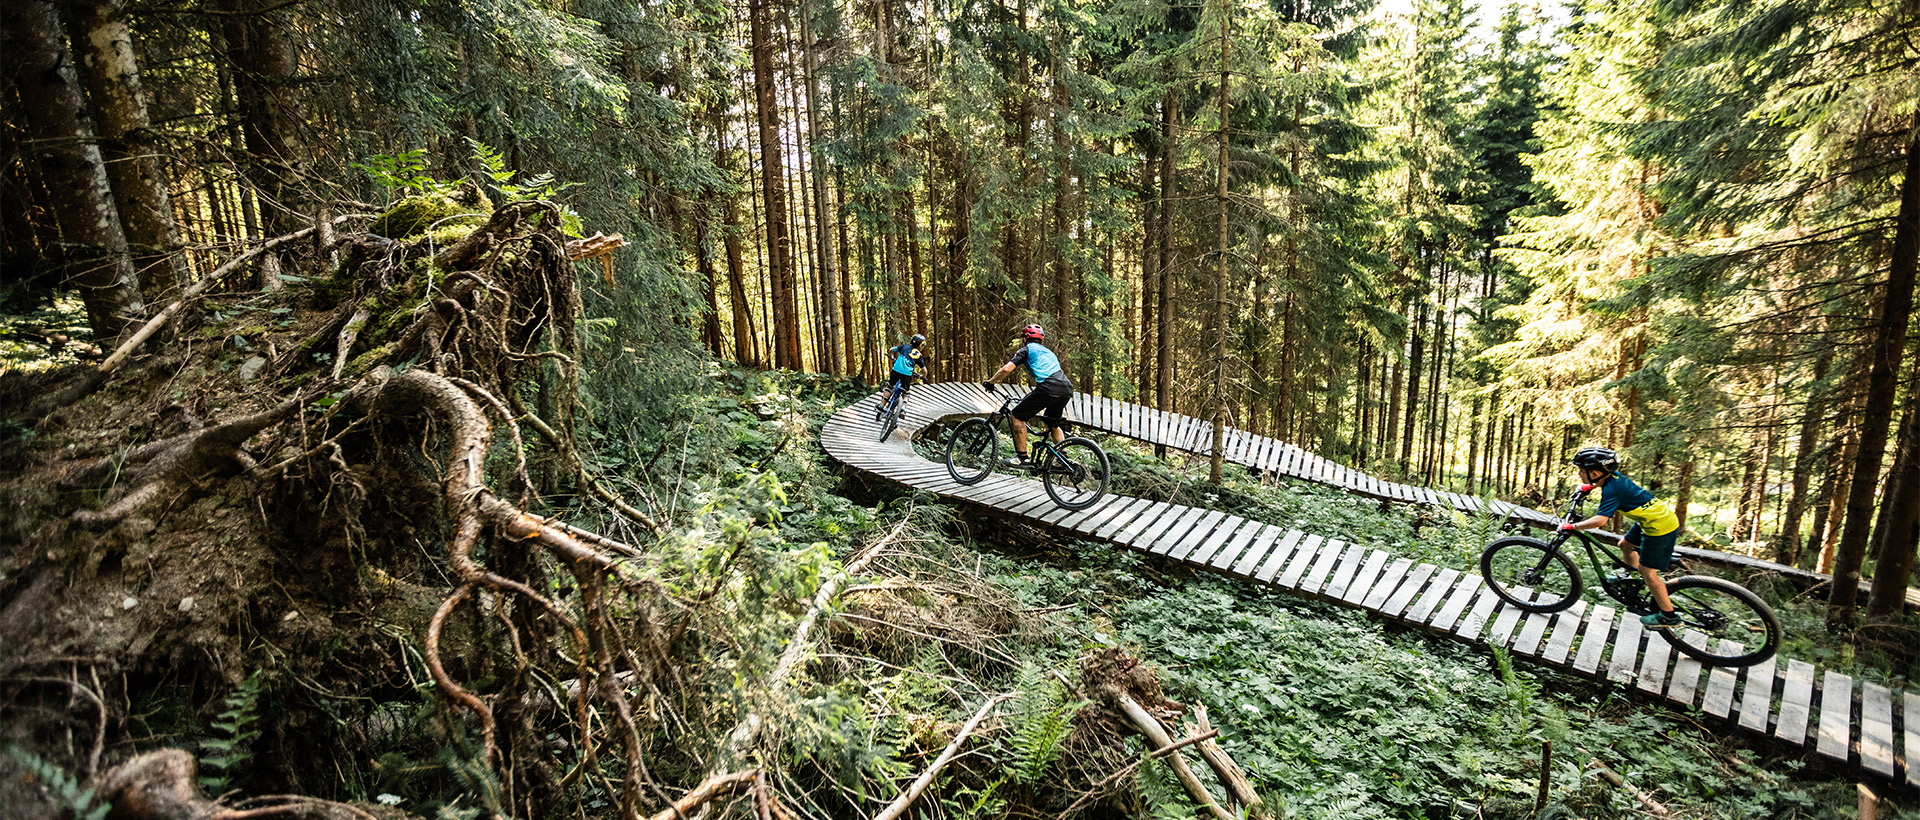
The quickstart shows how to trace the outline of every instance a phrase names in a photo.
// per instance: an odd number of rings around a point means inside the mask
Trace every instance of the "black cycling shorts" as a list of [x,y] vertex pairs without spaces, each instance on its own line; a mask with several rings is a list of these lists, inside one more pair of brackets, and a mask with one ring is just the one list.
[[1052,378],[1040,383],[1012,409],[1012,417],[1023,422],[1029,421],[1037,414],[1043,414],[1051,425],[1065,431],[1068,425],[1063,418],[1063,410],[1074,395],[1072,385]]

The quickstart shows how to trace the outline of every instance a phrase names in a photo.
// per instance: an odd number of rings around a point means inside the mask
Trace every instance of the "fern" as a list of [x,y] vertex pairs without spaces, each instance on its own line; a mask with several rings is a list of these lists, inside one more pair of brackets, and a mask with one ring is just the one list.
[[1016,784],[1026,785],[1037,782],[1058,757],[1061,745],[1072,729],[1072,720],[1081,704],[1066,699],[1064,690],[1035,664],[1027,663],[1022,666],[1018,681],[1019,696],[1008,715],[1012,724],[1009,742],[1010,779]]
[[96,801],[92,789],[82,787],[78,779],[59,766],[15,745],[8,745],[7,752],[24,770],[30,783],[37,782],[42,785],[47,796],[79,820],[102,820],[111,808],[110,804]]
[[258,721],[257,705],[263,686],[259,673],[255,672],[246,678],[225,701],[226,708],[211,725],[219,735],[201,742],[203,753],[200,762],[203,769],[219,770],[217,774],[203,774],[198,781],[211,794],[225,793],[236,774],[245,768],[252,758],[252,743],[260,731],[252,725]]

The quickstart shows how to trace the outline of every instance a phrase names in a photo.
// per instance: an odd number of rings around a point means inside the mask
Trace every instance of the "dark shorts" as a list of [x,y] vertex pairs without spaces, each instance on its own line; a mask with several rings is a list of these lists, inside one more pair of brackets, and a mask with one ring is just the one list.
[[1664,535],[1654,536],[1645,535],[1637,523],[1629,528],[1624,537],[1627,544],[1639,551],[1639,565],[1663,572],[1672,566],[1674,559],[1679,530]]
[[1040,383],[1012,409],[1012,417],[1023,422],[1029,421],[1037,414],[1043,414],[1050,424],[1064,431],[1068,428],[1063,418],[1063,410],[1074,394],[1071,384],[1052,379]]
[[889,371],[891,377],[887,388],[891,390],[895,384],[901,385],[903,391],[911,386],[915,380],[915,376],[910,374],[903,374],[896,371]]

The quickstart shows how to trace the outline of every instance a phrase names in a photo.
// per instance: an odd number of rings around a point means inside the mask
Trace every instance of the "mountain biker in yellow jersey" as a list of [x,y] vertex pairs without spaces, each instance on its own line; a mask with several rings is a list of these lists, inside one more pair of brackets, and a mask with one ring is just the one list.
[[1074,394],[1074,387],[1064,370],[1057,355],[1043,344],[1045,336],[1043,328],[1036,324],[1028,324],[1020,332],[1021,345],[1007,363],[982,383],[990,390],[993,383],[1002,382],[1014,374],[1016,368],[1026,367],[1036,387],[1012,409],[1011,418],[1015,442],[1015,456],[1004,461],[1007,467],[1032,470],[1037,466],[1029,456],[1027,421],[1043,411],[1051,429],[1051,437],[1057,443],[1064,441],[1066,423],[1063,418],[1063,410]]
[[1597,529],[1605,526],[1617,516],[1626,518],[1632,524],[1619,541],[1627,568],[1641,573],[1658,611],[1641,617],[1642,624],[1652,628],[1668,629],[1683,622],[1674,611],[1661,571],[1671,567],[1680,527],[1679,521],[1670,506],[1619,472],[1620,462],[1616,452],[1608,448],[1589,446],[1577,451],[1571,462],[1579,471],[1586,491],[1598,486],[1601,491],[1600,505],[1595,516],[1581,521],[1560,524],[1561,531]]

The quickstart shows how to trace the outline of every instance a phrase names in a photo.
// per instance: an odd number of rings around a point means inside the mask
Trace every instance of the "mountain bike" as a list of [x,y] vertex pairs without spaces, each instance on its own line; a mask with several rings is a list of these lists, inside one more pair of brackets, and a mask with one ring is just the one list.
[[[1047,432],[1029,429],[1029,436],[1033,446],[1032,458],[1048,495],[1058,506],[1071,510],[1082,510],[1090,507],[1104,496],[1110,477],[1110,461],[1104,450],[1090,439],[1074,436],[1055,443]],[[999,466],[1000,437],[997,428],[1010,427],[1011,412],[1018,400],[1018,395],[1003,395],[993,391],[1003,399],[1000,408],[987,416],[967,419],[954,428],[945,452],[948,471],[956,482],[970,485],[983,480]]]
[[885,442],[897,427],[907,386],[902,382],[896,382],[890,388],[886,397],[876,409],[875,420],[882,423],[882,430],[878,441]]
[[[1550,613],[1568,609],[1581,597],[1586,585],[1580,569],[1563,547],[1577,533],[1605,593],[1637,616],[1657,611],[1641,576],[1627,569],[1616,548],[1605,545],[1585,531],[1559,531],[1547,540],[1521,535],[1502,537],[1489,544],[1480,555],[1480,571],[1499,599],[1524,611]],[[1736,583],[1710,576],[1683,575],[1666,580],[1669,597],[1682,621],[1680,626],[1653,630],[1680,651],[1709,666],[1742,667],[1764,662],[1778,651],[1783,631],[1777,616],[1760,597]],[[1574,521],[1591,490],[1575,491],[1560,519]]]

